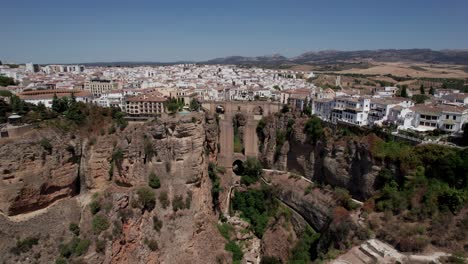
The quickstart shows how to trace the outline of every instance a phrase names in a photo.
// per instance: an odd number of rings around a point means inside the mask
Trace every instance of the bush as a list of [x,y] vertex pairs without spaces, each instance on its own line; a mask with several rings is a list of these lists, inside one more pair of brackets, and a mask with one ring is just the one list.
[[236,192],[234,197],[232,201],[233,209],[241,212],[241,217],[247,220],[251,225],[252,231],[260,238],[262,237],[264,232],[266,228],[270,217],[274,215],[278,205],[276,201],[273,197],[271,191],[265,188],[261,190],[251,190],[243,192]]
[[114,151],[112,155],[112,161],[120,168],[122,164],[124,155],[122,149],[121,149],[117,147]]
[[185,208],[185,204],[181,195],[176,195],[173,199],[172,203],[173,211],[175,212],[179,210],[181,210]]
[[153,215],[153,226],[154,230],[155,230],[159,232],[161,229],[163,225],[163,222],[158,218],[159,217],[155,215],[154,217]]
[[144,242],[148,247],[151,251],[156,251],[158,248],[158,244],[156,240],[154,239],[150,239],[149,241],[146,237],[144,241]]
[[311,248],[318,239],[320,235],[320,234],[316,233],[310,228],[308,227],[302,235],[292,251],[292,255],[290,259],[291,264],[292,263],[309,263],[313,257],[311,254],[314,250]]
[[21,240],[17,240],[16,243],[15,248],[14,246],[11,250],[12,253],[16,255],[20,255],[22,253],[29,252],[27,251],[31,250],[34,245],[38,245],[39,239],[40,238],[34,237],[28,237]]
[[47,138],[43,138],[39,143],[43,149],[47,151],[50,155],[52,152],[53,147],[52,145],[48,139]]
[[232,258],[233,262],[241,261],[243,257],[243,253],[241,249],[235,242],[231,241],[229,241],[225,246],[225,250],[231,252],[232,254]]
[[101,205],[99,201],[95,199],[89,204],[89,205],[91,213],[94,215],[98,213],[101,209]]
[[81,239],[77,237],[74,237],[71,241],[65,244],[63,244],[59,245],[59,251],[62,257],[68,258],[72,256],[80,256],[84,254],[88,251],[89,245],[92,243],[87,239]]
[[313,116],[314,117],[309,118],[305,124],[304,131],[311,144],[315,144],[323,135],[324,134],[323,129],[321,124],[321,120],[317,117]]
[[244,171],[242,176],[241,174],[241,182],[244,184],[249,185],[254,183],[258,181],[260,178],[262,174],[262,170],[263,168],[260,162],[256,158],[248,157],[245,163],[244,164]]
[[101,215],[95,215],[92,221],[92,229],[95,234],[99,234],[103,231],[107,230],[108,229],[110,225],[108,221],[105,216]]
[[70,223],[69,228],[69,229],[75,236],[79,236],[80,232],[80,228],[79,228],[78,224],[74,223]]
[[212,202],[213,210],[219,211],[219,195],[221,191],[222,190],[220,186],[221,186],[220,179],[218,175],[219,169],[215,163],[210,162],[208,168],[208,174],[210,179],[212,183],[211,192],[212,198]]
[[116,130],[115,126],[111,125],[108,130],[108,134],[110,135],[115,133],[116,131]]
[[104,240],[98,240],[100,239],[96,240],[95,245],[95,251],[99,253],[103,253],[105,250],[106,245],[106,241]]
[[61,258],[57,258],[55,262],[55,264],[67,264],[66,260],[60,257]]
[[230,238],[234,230],[234,228],[231,224],[227,223],[222,223],[224,224],[218,224],[217,226],[218,230],[223,237],[228,240],[230,240]]
[[152,189],[151,189],[147,187],[142,187],[137,190],[138,200],[138,202],[143,209],[144,210],[151,211],[155,208],[156,202],[155,195]]
[[151,174],[150,172],[149,179],[149,183],[148,183],[151,188],[156,189],[157,189],[161,187],[160,180],[153,171]]
[[163,209],[166,209],[169,205],[170,203],[167,192],[166,191],[162,191],[159,195],[159,197],[158,197],[160,202]]
[[90,240],[86,239],[82,239],[84,240],[80,240],[76,247],[74,251],[74,255],[79,256],[80,256],[87,252],[89,247],[91,243]]
[[138,199],[138,203],[142,209],[147,211],[150,212],[153,210],[156,205],[156,199],[154,195],[154,191],[151,189],[147,187],[142,187],[137,190]]

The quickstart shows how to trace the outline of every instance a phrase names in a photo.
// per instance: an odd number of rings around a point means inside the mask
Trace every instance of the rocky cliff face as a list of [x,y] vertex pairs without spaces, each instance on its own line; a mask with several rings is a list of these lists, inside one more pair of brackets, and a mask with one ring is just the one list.
[[80,182],[79,175],[81,151],[81,141],[69,135],[65,135],[51,131],[34,131],[24,138],[11,140],[7,139],[2,139],[0,146],[0,174],[2,178],[0,185],[0,211],[7,215],[15,215],[34,211],[46,207],[57,200],[79,194],[80,190]]
[[[102,136],[80,138],[50,129],[34,131],[24,138],[3,141],[0,147],[0,163],[2,179],[0,187],[0,209],[5,216],[0,219],[1,229],[16,222],[31,226],[36,219],[48,218],[40,229],[36,226],[34,234],[17,228],[16,232],[3,231],[0,250],[5,259],[23,263],[51,263],[60,256],[59,243],[69,243],[73,236],[68,229],[70,222],[79,223],[81,240],[90,240],[90,246],[86,254],[78,255],[72,254],[71,258],[91,263],[212,263],[229,258],[224,249],[224,240],[216,229],[217,218],[212,210],[211,199],[211,182],[207,174],[208,161],[216,158],[218,128],[214,117],[202,114],[192,114],[182,117],[170,117],[147,123],[129,125],[125,130]],[[148,188],[149,174],[157,175],[161,186],[157,189],[150,189],[157,201],[153,209],[142,209],[139,191],[142,187]],[[38,245],[33,247],[29,253],[21,254],[17,257],[9,251],[15,244],[17,238],[23,239],[33,235],[39,239]],[[96,232],[94,222],[97,215],[107,220],[108,226],[101,232]],[[96,215],[92,214],[89,205],[93,200],[101,205]],[[64,206],[71,202],[76,206],[73,214],[59,214],[67,211]],[[28,257],[32,253],[37,255],[33,258]]]
[[[261,143],[260,150],[263,161],[266,166],[274,169],[291,171],[303,175],[312,180],[348,189],[353,196],[359,199],[369,198],[374,193],[374,184],[376,177],[383,166],[392,166],[373,159],[370,149],[375,138],[371,135],[363,137],[342,137],[335,135],[331,129],[326,128],[325,136],[318,141],[316,145],[309,144],[303,129],[308,118],[302,117],[298,118],[290,115],[281,115],[267,118],[265,127],[263,131],[264,139]],[[287,139],[283,146],[278,146],[278,131],[291,131],[286,133]]]

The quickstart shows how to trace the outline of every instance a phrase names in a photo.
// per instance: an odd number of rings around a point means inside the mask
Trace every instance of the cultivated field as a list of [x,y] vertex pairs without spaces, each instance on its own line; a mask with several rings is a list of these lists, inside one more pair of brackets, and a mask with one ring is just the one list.
[[468,78],[468,67],[460,65],[427,64],[415,63],[406,63],[402,62],[392,63],[377,63],[373,62],[368,68],[352,68],[347,70],[335,71],[335,73],[342,73],[340,74],[349,73],[357,74],[376,75],[384,75],[391,74],[395,76],[421,78],[419,77],[434,78]]

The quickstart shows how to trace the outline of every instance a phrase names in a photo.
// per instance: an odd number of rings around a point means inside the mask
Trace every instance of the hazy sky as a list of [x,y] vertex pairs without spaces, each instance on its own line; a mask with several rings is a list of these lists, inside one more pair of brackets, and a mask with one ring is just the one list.
[[391,48],[426,48],[439,49],[452,48],[463,49],[468,48],[468,0],[334,0],[320,1],[306,0],[302,1],[290,0],[231,0],[204,1],[190,0],[147,1],[135,0],[122,1],[117,0],[11,0],[0,3],[1,17],[0,60],[21,62],[50,63],[111,61],[157,61],[202,60],[233,55],[253,56],[277,53],[287,56],[296,56],[303,52],[330,49],[349,50]]

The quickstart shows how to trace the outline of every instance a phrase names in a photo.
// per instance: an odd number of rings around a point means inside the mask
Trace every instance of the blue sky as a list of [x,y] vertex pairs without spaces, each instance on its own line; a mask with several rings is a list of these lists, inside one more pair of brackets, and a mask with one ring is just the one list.
[[468,49],[468,1],[464,0],[373,0],[279,1],[275,0],[199,1],[193,0],[147,1],[135,0],[129,1],[111,0],[13,0],[1,2],[2,36],[0,40],[0,61],[55,63],[110,61],[155,61],[202,60],[233,55],[253,56],[277,53],[287,56],[296,56],[304,52],[330,49],[349,50],[391,48],[425,48],[440,49],[451,48]]

